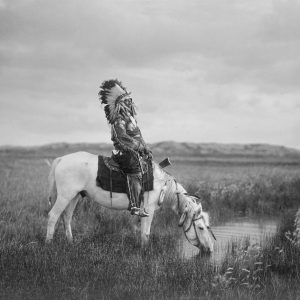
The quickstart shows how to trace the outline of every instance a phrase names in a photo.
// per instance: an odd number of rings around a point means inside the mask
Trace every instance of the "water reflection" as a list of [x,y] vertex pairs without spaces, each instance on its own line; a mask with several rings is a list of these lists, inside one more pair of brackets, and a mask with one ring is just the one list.
[[[261,220],[253,219],[239,218],[232,221],[226,222],[217,226],[211,226],[217,239],[214,243],[214,251],[211,257],[212,261],[219,264],[226,253],[226,251],[229,243],[233,241],[237,241],[241,242],[246,239],[249,240],[251,246],[252,245],[262,243],[267,236],[271,236],[276,233],[277,227],[277,220]],[[180,239],[178,247],[180,252],[183,257],[188,259],[198,254],[199,254],[199,249],[193,246],[183,237]]]

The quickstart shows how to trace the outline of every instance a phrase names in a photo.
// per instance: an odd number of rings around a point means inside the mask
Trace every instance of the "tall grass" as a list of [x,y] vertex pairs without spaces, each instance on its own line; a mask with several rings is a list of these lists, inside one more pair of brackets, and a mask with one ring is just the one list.
[[264,246],[258,245],[250,245],[246,242],[242,245],[231,244],[218,279],[220,283],[224,286],[235,290],[240,289],[246,289],[254,296],[258,295],[263,298],[270,299],[297,299],[300,295],[300,249],[293,244],[289,240],[285,238],[285,233],[290,230],[294,230],[293,221],[293,214],[287,213],[282,219],[277,234],[273,237],[269,237]]
[[191,298],[200,297],[206,299],[272,299],[296,299],[299,294],[300,254],[299,249],[293,247],[279,231],[277,236],[271,239],[264,248],[257,246],[231,244],[225,260],[221,266],[217,268],[205,257],[195,257],[190,260],[183,259],[176,250],[176,239],[171,235],[156,235],[152,236],[149,248],[144,251],[140,248],[139,239],[130,234],[101,234],[95,233],[77,242],[73,245],[69,245],[61,236],[57,236],[56,241],[50,245],[45,245],[40,242],[22,245],[18,244],[11,244],[0,247],[0,297],[11,299],[98,299],[104,298],[121,299],[128,298],[157,299],[166,298],[171,299],[183,297]]
[[190,165],[182,166],[183,163],[173,170],[182,180],[190,193],[201,197],[203,207],[210,212],[214,220],[220,221],[224,218],[228,218],[234,216],[248,216],[252,217],[267,216],[280,216],[285,212],[299,207],[300,199],[300,177],[299,166],[273,165],[242,165],[222,164],[218,165],[214,164],[211,166],[206,164],[202,165]]
[[[273,177],[259,176],[256,178],[250,178],[246,181],[231,183],[210,183],[202,184],[195,192],[203,201],[204,205],[209,211],[213,211],[220,219],[220,212],[222,215],[261,216],[259,215],[279,216],[284,212],[288,210],[293,209],[300,203],[300,177],[296,178]],[[218,208],[222,206],[222,211]]]
[[[208,299],[250,299],[254,298],[269,299],[294,298],[298,296],[300,261],[299,250],[287,240],[284,233],[294,229],[293,217],[284,217],[284,220],[293,220],[282,225],[281,231],[264,246],[241,245],[231,244],[225,259],[221,266],[216,266],[206,257],[199,256],[186,261],[177,250],[178,233],[177,218],[166,207],[156,213],[149,247],[145,250],[141,249],[139,236],[131,230],[132,218],[128,212],[116,212],[102,208],[96,204],[84,200],[79,203],[73,219],[73,232],[76,242],[70,246],[66,241],[63,231],[63,226],[59,225],[52,245],[45,245],[47,198],[47,182],[48,168],[42,159],[22,159],[0,160],[0,298],[7,299],[124,299],[128,298],[157,299],[199,298]],[[266,205],[274,211],[295,206],[299,197],[298,180],[293,171],[285,170],[279,174],[285,174],[282,178],[274,176],[254,177],[248,183],[250,193],[245,191],[247,184],[247,178],[242,182],[233,177],[230,183],[227,177],[217,181],[223,184],[218,186],[212,179],[215,171],[213,168],[210,179],[203,183],[195,181],[188,188],[202,197],[205,208],[213,211],[215,218],[221,215],[220,211],[238,212],[246,205],[245,213],[263,213],[267,210],[260,208]],[[236,188],[230,187],[235,182]],[[250,201],[257,201],[254,206]],[[265,199],[267,204],[261,204]]]

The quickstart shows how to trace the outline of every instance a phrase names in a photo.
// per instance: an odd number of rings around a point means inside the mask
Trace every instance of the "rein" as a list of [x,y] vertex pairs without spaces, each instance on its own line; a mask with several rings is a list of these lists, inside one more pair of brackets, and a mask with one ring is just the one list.
[[174,181],[176,186],[176,192],[177,200],[178,212],[179,214],[180,204],[180,200],[179,196],[180,192],[178,190],[178,184],[176,179],[174,177]]
[[192,221],[189,227],[185,230],[184,231],[185,233],[189,231],[192,225],[193,225],[195,229],[195,221],[196,221],[202,218],[202,216],[197,217],[199,218],[195,218],[193,217]]
[[193,225],[195,232],[196,235],[198,240],[198,245],[200,240],[200,239],[197,232],[195,222],[196,221],[202,218],[201,216],[195,219],[193,216],[193,219],[189,227],[185,230],[183,230],[184,232],[184,234],[187,240],[189,240],[187,236],[187,232],[190,230],[192,225]]
[[[183,230],[186,237],[188,239],[186,235],[186,234],[191,228],[193,225],[198,240],[200,240],[196,229],[195,221],[196,221],[202,218],[201,214],[199,217],[195,218],[195,213],[193,217],[193,218],[188,228]],[[181,194],[178,190],[178,185],[176,179],[174,179],[174,180],[176,187],[177,204],[178,208],[178,212],[179,214],[180,207],[180,203],[179,194]],[[215,240],[216,240],[216,238],[210,227],[206,226],[207,229]],[[189,196],[189,194],[187,193],[183,193],[184,195]],[[192,202],[196,203],[195,201]]]

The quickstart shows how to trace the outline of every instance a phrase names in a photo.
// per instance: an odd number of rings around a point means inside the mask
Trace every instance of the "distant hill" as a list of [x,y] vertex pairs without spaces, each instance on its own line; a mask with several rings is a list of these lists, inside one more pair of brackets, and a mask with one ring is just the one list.
[[[282,146],[263,144],[232,144],[210,143],[186,143],[170,141],[166,141],[152,144],[150,146],[155,156],[160,157],[166,157],[168,156],[172,158],[196,159],[204,160],[209,158],[220,159],[228,159],[232,160],[237,159],[255,159],[262,160],[266,159],[285,160],[300,161],[300,150]],[[85,143],[70,144],[66,143],[55,143],[41,146],[29,147],[16,147],[10,146],[0,147],[0,156],[13,156],[18,157],[22,156],[31,157],[55,157],[78,151],[87,151],[96,154],[110,155],[112,148],[113,150],[112,144],[102,143],[97,144]]]
[[239,156],[264,157],[268,156],[277,157],[300,157],[300,150],[281,146],[265,144],[232,144],[210,143],[181,143],[169,141],[170,142],[165,142],[157,143],[153,145],[153,151],[161,154],[166,153],[178,156]]

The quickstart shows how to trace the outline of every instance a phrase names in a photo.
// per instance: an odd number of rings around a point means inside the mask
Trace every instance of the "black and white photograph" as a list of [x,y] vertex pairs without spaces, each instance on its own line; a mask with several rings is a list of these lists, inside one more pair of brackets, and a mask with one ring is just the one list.
[[0,0],[0,299],[10,300],[95,299],[229,299],[300,299],[300,0],[63,0]]

